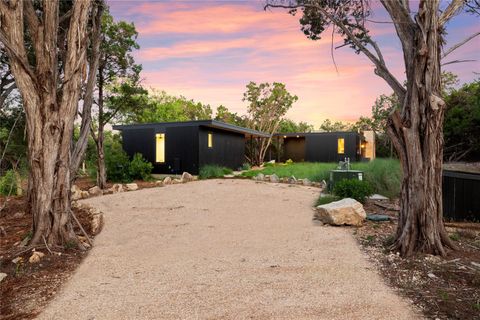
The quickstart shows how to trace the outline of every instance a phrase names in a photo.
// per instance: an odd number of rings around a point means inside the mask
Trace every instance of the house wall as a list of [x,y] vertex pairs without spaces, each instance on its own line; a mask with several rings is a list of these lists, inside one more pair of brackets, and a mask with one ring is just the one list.
[[295,162],[300,162],[305,161],[306,151],[306,141],[305,137],[288,137],[283,139],[284,147],[282,158],[282,161],[287,161],[289,158]]
[[444,170],[443,173],[443,190],[442,194],[443,198],[443,215],[447,220],[460,221],[471,221],[480,222],[480,197],[478,197],[478,190],[480,190],[480,174],[459,172]]
[[[199,142],[199,167],[208,164],[213,164],[228,167],[234,170],[242,166],[245,161],[245,138],[243,134],[236,133],[205,127],[199,127],[198,144]],[[213,133],[213,144],[212,148],[208,148],[208,133]]]
[[[152,163],[154,167],[152,173],[181,173],[186,171],[196,175],[198,172],[198,127],[194,126],[176,127],[170,127],[158,126],[151,128],[135,128],[122,130],[123,148],[131,159],[135,153],[141,153],[145,159]],[[156,147],[155,136],[158,133],[165,133],[165,163],[156,163],[155,160]]]
[[[352,162],[360,160],[358,152],[359,150],[360,138],[358,134],[349,132],[332,132],[334,133],[310,134],[306,135],[305,161],[312,162],[334,162],[343,161],[347,156]],[[345,138],[345,154],[338,154],[337,145],[338,138]]]

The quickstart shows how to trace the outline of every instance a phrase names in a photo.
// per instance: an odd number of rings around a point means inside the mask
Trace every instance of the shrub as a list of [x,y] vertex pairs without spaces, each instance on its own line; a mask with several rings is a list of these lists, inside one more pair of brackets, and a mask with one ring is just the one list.
[[285,161],[285,164],[289,165],[294,163],[292,159],[289,159]]
[[205,165],[200,168],[199,173],[199,178],[202,179],[216,178],[220,178],[227,174],[231,174],[233,172],[232,170],[228,168],[215,165]]
[[352,198],[363,203],[367,197],[373,193],[373,189],[369,182],[352,179],[344,179],[335,184],[333,191],[336,196],[343,198]]
[[248,163],[244,163],[241,168],[243,170],[249,170],[251,169],[251,165]]
[[317,200],[315,204],[315,206],[316,206],[327,204],[336,201],[340,200],[339,197],[331,195],[320,195],[320,196]]
[[151,174],[153,167],[153,166],[150,162],[146,161],[140,153],[136,153],[133,158],[131,162],[130,161],[129,170],[130,178],[133,179],[139,179],[147,181],[151,179]]
[[120,145],[115,144],[105,149],[105,163],[107,174],[107,180],[114,182],[128,182],[132,181],[130,174],[130,161],[127,155],[123,150]]
[[16,175],[14,170],[7,170],[4,176],[0,177],[0,195],[6,195],[4,196],[12,195],[16,195],[17,191],[17,182]]

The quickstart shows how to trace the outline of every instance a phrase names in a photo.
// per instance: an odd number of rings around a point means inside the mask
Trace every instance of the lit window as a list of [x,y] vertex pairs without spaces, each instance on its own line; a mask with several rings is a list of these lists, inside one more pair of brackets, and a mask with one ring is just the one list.
[[159,163],[164,163],[165,161],[165,134],[163,133],[160,133],[156,134],[156,162]]
[[344,138],[338,138],[337,149],[338,150],[338,154],[344,154],[345,150],[344,145]]
[[212,133],[208,133],[208,148],[212,148],[213,146],[213,135]]

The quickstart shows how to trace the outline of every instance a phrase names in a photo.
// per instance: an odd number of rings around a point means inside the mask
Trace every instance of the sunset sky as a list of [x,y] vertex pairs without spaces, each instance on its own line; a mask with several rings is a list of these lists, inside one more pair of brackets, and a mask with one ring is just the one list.
[[[135,55],[137,61],[143,65],[144,85],[171,93],[184,96],[211,105],[214,109],[221,104],[240,114],[246,113],[246,104],[242,99],[246,84],[250,81],[261,82],[284,82],[291,93],[296,94],[299,99],[288,114],[289,118],[314,124],[316,129],[325,118],[354,122],[361,115],[370,115],[371,106],[378,95],[392,92],[382,79],[374,75],[372,63],[362,55],[356,55],[348,46],[334,51],[338,69],[337,75],[331,56],[331,31],[326,32],[322,40],[314,41],[307,39],[300,30],[299,16],[295,17],[280,9],[263,11],[264,1],[200,1],[108,1],[114,19],[134,22],[139,33],[138,41],[141,48]],[[403,64],[400,46],[392,25],[369,23],[371,34],[381,47],[388,65],[395,75],[403,81]],[[447,48],[475,31],[480,31],[479,19],[464,13],[452,20],[448,26]],[[472,72],[480,72],[480,61],[470,63],[456,64],[444,68],[459,75],[462,84],[479,77]],[[449,56],[447,60],[480,58],[480,36]],[[371,19],[387,21],[386,13],[380,5],[373,2],[374,14]],[[344,42],[341,38],[334,38],[334,47]]]

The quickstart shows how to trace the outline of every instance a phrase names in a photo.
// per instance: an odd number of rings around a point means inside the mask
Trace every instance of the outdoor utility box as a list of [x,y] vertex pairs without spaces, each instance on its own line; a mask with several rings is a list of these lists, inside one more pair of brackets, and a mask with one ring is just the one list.
[[362,181],[363,179],[363,171],[355,170],[334,170],[330,171],[330,178],[328,186],[329,191],[333,190],[335,184],[340,181],[346,179],[353,179]]

